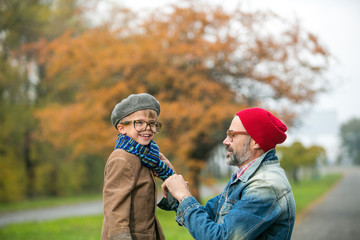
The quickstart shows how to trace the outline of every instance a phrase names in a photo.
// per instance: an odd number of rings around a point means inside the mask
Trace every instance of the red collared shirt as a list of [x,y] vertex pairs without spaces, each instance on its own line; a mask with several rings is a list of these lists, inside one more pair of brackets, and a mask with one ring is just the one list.
[[257,159],[255,159],[251,161],[239,168],[236,172],[236,178],[235,180],[241,177],[244,173],[256,160]]

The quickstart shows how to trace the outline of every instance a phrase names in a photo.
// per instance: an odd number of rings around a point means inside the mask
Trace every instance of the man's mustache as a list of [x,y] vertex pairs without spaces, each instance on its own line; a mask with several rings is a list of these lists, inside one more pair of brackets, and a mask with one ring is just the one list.
[[226,151],[233,152],[233,149],[229,146],[227,146],[225,147]]

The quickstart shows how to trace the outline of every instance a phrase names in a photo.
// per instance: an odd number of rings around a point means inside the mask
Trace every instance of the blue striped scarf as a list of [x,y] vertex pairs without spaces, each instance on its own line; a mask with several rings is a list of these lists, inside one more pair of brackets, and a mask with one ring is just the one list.
[[131,138],[127,136],[119,133],[116,142],[115,149],[122,149],[126,151],[139,157],[141,160],[142,165],[150,169],[152,169],[158,174],[160,178],[164,181],[170,176],[174,174],[175,172],[159,159],[159,149],[157,144],[153,141],[150,142],[150,144],[145,146],[138,143]]

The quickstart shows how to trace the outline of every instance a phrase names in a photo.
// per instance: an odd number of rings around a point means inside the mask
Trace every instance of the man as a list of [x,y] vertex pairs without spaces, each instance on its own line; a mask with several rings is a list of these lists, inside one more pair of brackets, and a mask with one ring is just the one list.
[[287,127],[277,118],[269,112],[260,108],[251,108],[240,111],[236,114],[227,132],[227,136],[223,143],[227,148],[226,163],[240,167],[234,174],[221,194],[209,200],[205,206],[201,206],[191,195],[186,183],[181,175],[173,175],[164,182],[162,186],[164,197],[168,191],[179,201],[176,220],[181,226],[185,226],[195,239],[290,239],[295,221],[295,203],[291,187],[283,170],[280,166],[275,150],[275,146],[285,141]]

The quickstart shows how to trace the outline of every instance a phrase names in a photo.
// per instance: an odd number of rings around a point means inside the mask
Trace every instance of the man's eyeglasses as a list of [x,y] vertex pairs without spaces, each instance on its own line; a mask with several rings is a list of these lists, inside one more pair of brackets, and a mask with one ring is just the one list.
[[229,137],[230,142],[234,142],[233,141],[234,136],[239,135],[250,135],[245,131],[237,131],[229,130],[226,132],[228,139]]
[[150,130],[154,133],[156,132],[160,132],[162,125],[160,122],[152,121],[148,122],[141,120],[135,120],[133,121],[128,121],[122,122],[119,124],[128,125],[132,123],[133,123],[134,127],[135,130],[139,132],[142,131],[143,131],[149,126],[150,126]]

